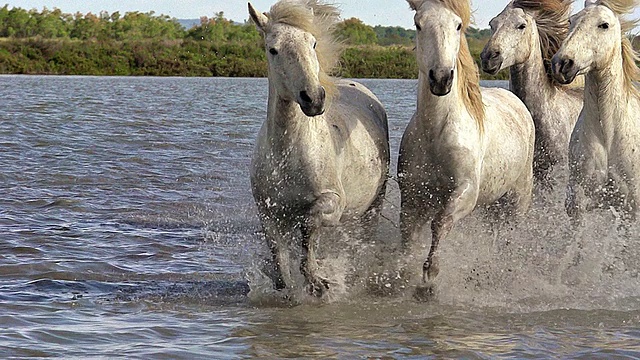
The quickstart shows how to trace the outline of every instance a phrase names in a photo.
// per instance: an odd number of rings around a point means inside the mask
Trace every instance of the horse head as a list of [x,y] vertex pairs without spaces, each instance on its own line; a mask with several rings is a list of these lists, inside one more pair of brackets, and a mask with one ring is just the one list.
[[416,11],[414,18],[416,29],[416,52],[418,67],[423,74],[428,76],[430,91],[437,96],[445,96],[451,91],[455,73],[461,38],[463,34],[463,19],[439,1],[422,1],[408,0],[412,9]]
[[[286,100],[297,102],[306,116],[316,116],[324,113],[326,96],[325,89],[320,80],[321,69],[316,50],[317,41],[315,36],[310,32],[293,25],[294,21],[274,21],[266,14],[257,12],[249,2],[248,8],[250,16],[258,29],[264,36],[269,73],[269,80],[275,88],[279,96]],[[302,17],[306,16],[313,17],[313,10],[301,7],[289,13],[291,17]]]
[[586,73],[593,69],[601,69],[610,63],[613,54],[621,49],[621,24],[616,14],[606,6],[597,4],[591,4],[587,3],[587,7],[571,17],[571,23],[569,33],[559,50],[552,58],[552,65],[553,75],[556,81],[565,84],[571,83],[578,74]]
[[489,24],[492,32],[490,40],[488,41],[481,54],[481,65],[484,72],[494,75],[503,69],[526,62],[531,54],[537,31],[536,23],[533,17],[520,8],[507,6],[502,12],[491,20]]

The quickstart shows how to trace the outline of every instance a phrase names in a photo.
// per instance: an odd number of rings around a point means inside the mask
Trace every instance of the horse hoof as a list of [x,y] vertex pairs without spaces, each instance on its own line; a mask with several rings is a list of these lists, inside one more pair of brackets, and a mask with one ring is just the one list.
[[417,301],[424,302],[432,301],[435,297],[435,286],[432,282],[428,282],[417,286],[414,293],[414,297]]
[[434,256],[431,260],[432,261],[426,260],[423,266],[424,275],[423,276],[424,280],[433,280],[438,275],[440,270],[438,258]]
[[310,295],[317,297],[322,297],[324,294],[329,288],[329,281],[325,279],[320,278],[310,282],[308,286],[308,291]]

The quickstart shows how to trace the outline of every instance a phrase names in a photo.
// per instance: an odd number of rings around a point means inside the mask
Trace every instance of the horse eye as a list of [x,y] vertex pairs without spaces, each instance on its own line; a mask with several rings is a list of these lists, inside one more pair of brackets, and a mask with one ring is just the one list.
[[607,23],[603,23],[598,26],[598,27],[602,29],[607,29],[609,28],[609,24]]
[[526,24],[522,24],[518,26],[517,29],[522,30],[524,30],[526,28]]
[[269,50],[269,54],[270,53],[273,55],[277,55],[278,53],[278,51],[274,48],[270,48]]
[[421,26],[417,23],[415,24],[416,30],[420,31],[422,30]]
[[456,29],[458,31],[460,31],[462,26],[461,22],[460,25],[459,23]]

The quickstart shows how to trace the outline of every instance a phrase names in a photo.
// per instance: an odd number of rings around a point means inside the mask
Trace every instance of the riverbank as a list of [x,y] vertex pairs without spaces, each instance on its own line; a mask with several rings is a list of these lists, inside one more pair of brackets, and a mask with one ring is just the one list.
[[[86,14],[66,14],[58,9],[27,10],[5,6],[0,8],[0,74],[100,75],[141,76],[267,77],[267,65],[262,37],[250,22],[239,23],[225,18],[221,11],[211,18],[201,17],[200,24],[187,29],[176,19],[167,16],[141,12]],[[342,20],[336,27],[335,35],[346,47],[339,66],[334,75],[342,77],[411,79],[417,77],[418,71],[413,50],[415,30],[384,26],[370,26],[355,18]],[[472,55],[477,59],[489,36],[489,31],[470,28],[467,36]],[[495,77],[481,74],[483,79],[504,79],[508,74],[502,73]]]
[[[96,75],[143,76],[267,77],[267,66],[263,46],[258,42],[245,43],[180,39],[98,40],[94,39],[84,40],[62,38],[50,39],[39,37],[30,38],[3,38],[0,42],[0,74]],[[335,75],[343,77],[360,78],[416,78],[418,72],[414,53],[411,46],[395,45],[386,46],[374,45],[347,46],[342,58],[341,63]],[[480,75],[484,79],[504,79],[506,74],[502,73],[497,76]],[[478,55],[481,50],[472,48],[472,54]]]

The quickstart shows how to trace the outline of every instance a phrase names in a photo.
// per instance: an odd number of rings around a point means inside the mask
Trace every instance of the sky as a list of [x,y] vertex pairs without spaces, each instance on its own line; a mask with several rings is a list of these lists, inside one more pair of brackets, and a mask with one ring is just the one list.
[[[58,8],[66,13],[87,12],[98,13],[103,10],[112,13],[116,11],[123,13],[130,11],[137,11],[146,12],[153,11],[157,14],[163,14],[180,19],[197,19],[203,16],[212,16],[219,11],[223,11],[226,18],[239,22],[248,19],[247,0],[100,0],[0,0],[0,6],[8,4],[9,8],[17,7],[29,10],[34,8],[40,10],[45,6],[49,9]],[[341,9],[343,19],[354,17],[360,18],[367,25],[400,26],[407,28],[413,28],[413,14],[405,0],[332,0],[326,2],[336,3]],[[488,27],[488,21],[502,10],[510,0],[472,0],[477,26],[481,28]],[[251,0],[252,5],[259,11],[267,11],[276,0]]]
[[[45,6],[49,9],[58,8],[66,13],[86,12],[98,13],[105,10],[111,13],[118,11],[122,13],[133,11],[147,12],[153,11],[158,15],[162,14],[179,19],[197,19],[203,16],[211,17],[218,12],[223,11],[226,18],[239,22],[248,19],[247,4],[246,0],[98,0],[0,0],[0,4],[8,4],[10,8],[17,7],[29,10],[34,8],[40,10]],[[413,28],[413,14],[405,0],[327,0],[340,6],[343,20],[353,17],[359,18],[367,25],[400,26],[406,28]],[[481,28],[487,28],[489,20],[500,12],[510,0],[472,0],[472,5],[476,27]],[[251,0],[252,4],[257,10],[264,12],[277,0]],[[574,5],[574,12],[583,8],[582,0],[577,0]],[[635,11],[636,17],[640,17],[640,9]]]

